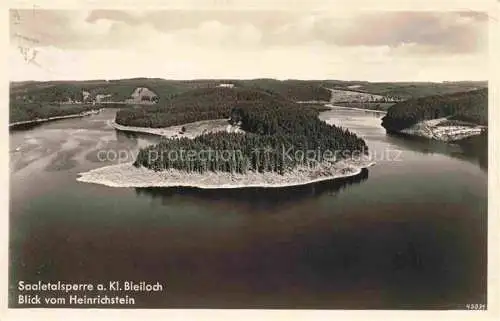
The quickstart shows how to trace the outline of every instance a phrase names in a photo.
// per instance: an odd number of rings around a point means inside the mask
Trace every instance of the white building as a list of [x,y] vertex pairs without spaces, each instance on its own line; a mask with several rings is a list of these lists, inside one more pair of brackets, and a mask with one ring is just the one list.
[[222,83],[218,85],[218,87],[222,87],[233,88],[234,86],[234,84],[228,83]]

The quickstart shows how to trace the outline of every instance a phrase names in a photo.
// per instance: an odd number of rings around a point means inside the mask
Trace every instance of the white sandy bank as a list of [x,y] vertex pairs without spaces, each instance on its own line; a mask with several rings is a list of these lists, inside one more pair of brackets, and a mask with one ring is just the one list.
[[[152,134],[170,138],[181,137],[194,138],[203,134],[222,131],[233,132],[245,132],[237,126],[230,125],[227,119],[217,119],[211,120],[199,121],[176,126],[173,126],[161,128],[137,127],[133,126],[126,126],[118,124],[112,120],[108,121],[108,124],[112,127],[119,130],[132,132]],[[184,126],[185,132],[181,132]]]
[[399,131],[404,134],[418,136],[441,141],[450,142],[459,140],[480,134],[484,128],[484,126],[474,126],[448,125],[444,126],[439,124],[448,120],[445,118],[440,118],[438,119],[433,119],[419,122],[408,128]]
[[187,173],[189,172],[173,169],[156,172],[143,167],[137,168],[130,163],[107,166],[79,174],[77,181],[104,185],[111,187],[193,187],[205,189],[215,189],[261,187],[275,188],[282,187],[304,185],[316,182],[352,176],[359,174],[363,168],[369,167],[375,164],[372,160],[343,160],[332,164],[321,164],[311,169],[306,167],[297,168],[282,175],[270,172],[262,173],[250,172],[246,174],[234,174],[227,172]]

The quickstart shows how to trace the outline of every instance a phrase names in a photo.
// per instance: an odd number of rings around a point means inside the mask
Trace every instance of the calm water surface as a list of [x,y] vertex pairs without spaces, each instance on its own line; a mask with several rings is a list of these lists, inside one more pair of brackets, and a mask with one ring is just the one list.
[[459,147],[389,136],[380,125],[380,114],[346,109],[335,109],[321,114],[321,118],[348,128],[365,138],[377,165],[352,178],[287,189],[244,189],[228,191],[162,188],[113,188],[75,181],[78,173],[117,162],[99,160],[99,151],[129,151],[131,158],[139,147],[158,141],[156,137],[120,133],[108,126],[107,121],[115,117],[113,109],[86,118],[57,121],[10,133],[10,305],[16,308],[17,281],[107,282],[111,280],[159,281],[167,285],[163,293],[136,294],[136,307],[163,308],[216,308],[439,309],[464,308],[465,304],[486,302],[487,172],[474,157],[465,156]]

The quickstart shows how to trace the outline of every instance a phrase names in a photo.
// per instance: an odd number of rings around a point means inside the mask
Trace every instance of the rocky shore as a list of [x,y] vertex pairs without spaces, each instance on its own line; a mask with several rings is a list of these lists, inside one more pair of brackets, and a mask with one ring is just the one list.
[[445,142],[451,142],[461,140],[473,136],[480,135],[485,128],[484,126],[447,125],[442,124],[448,120],[445,118],[441,118],[437,119],[433,119],[419,122],[411,127],[400,130],[401,135],[402,134],[423,137]]

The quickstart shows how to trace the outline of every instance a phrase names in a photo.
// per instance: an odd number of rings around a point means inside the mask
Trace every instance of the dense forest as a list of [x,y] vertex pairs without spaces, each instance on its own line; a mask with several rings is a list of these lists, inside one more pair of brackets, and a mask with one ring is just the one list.
[[122,125],[142,127],[150,127],[155,128],[173,126],[197,121],[215,119],[229,118],[232,109],[237,103],[246,102],[259,102],[267,104],[295,104],[281,96],[271,92],[262,90],[243,88],[231,88],[217,87],[211,88],[195,89],[185,93],[179,94],[167,102],[149,106],[139,106],[135,108],[121,109],[116,116],[116,122]]
[[[173,168],[189,172],[222,171],[237,173],[246,173],[247,171],[284,173],[300,165],[309,166],[328,160],[332,161],[351,156],[355,153],[367,153],[367,147],[364,140],[345,129],[329,125],[325,122],[318,119],[316,111],[302,108],[294,104],[266,104],[262,102],[248,101],[237,103],[231,111],[231,123],[240,125],[247,133],[231,133],[223,132],[204,134],[193,139],[183,138],[176,138],[164,139],[158,144],[140,150],[134,165],[146,167],[158,171]],[[179,152],[184,151],[184,158]]]
[[9,116],[9,122],[12,123],[22,121],[27,121],[52,117],[63,116],[77,114],[94,109],[96,109],[96,106],[82,104],[76,105],[67,105],[40,103],[12,102],[14,103],[10,103]]
[[238,82],[246,87],[270,91],[276,93],[293,101],[329,101],[331,95],[329,90],[324,87],[322,81],[307,80],[284,80],[282,81],[274,79],[255,79],[251,80],[243,80]]
[[398,131],[411,126],[420,121],[445,117],[455,120],[465,121],[477,124],[487,125],[488,119],[488,88],[445,95],[438,95],[408,100],[406,101],[397,103],[388,109],[386,116],[383,119],[382,125],[387,129],[391,131]]

